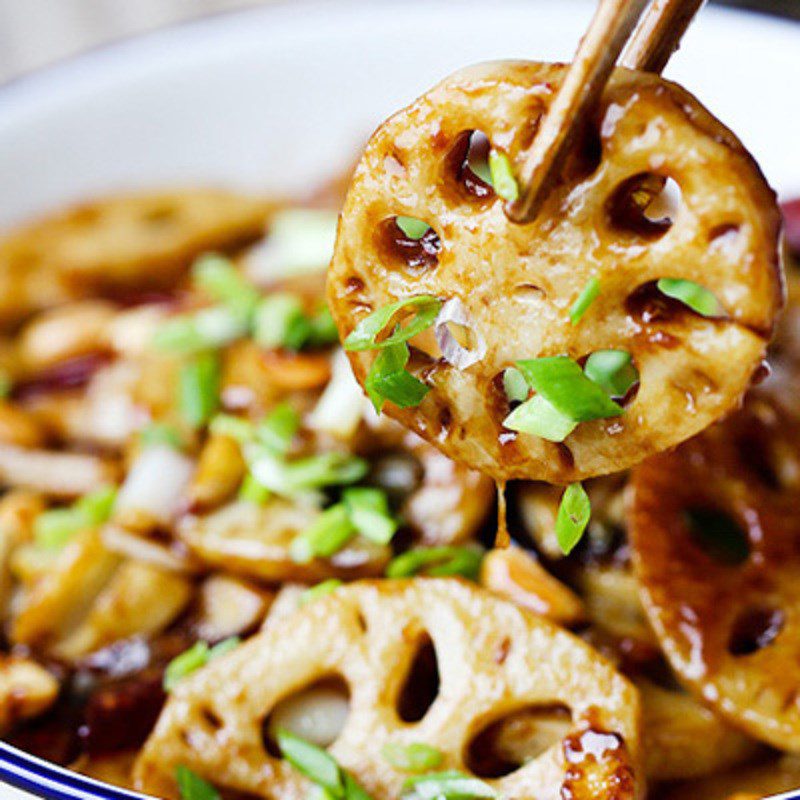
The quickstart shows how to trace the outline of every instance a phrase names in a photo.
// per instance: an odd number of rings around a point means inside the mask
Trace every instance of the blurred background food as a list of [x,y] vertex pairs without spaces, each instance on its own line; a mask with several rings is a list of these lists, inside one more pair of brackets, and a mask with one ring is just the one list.
[[[65,57],[119,38],[196,18],[274,2],[291,3],[303,0],[138,0],[132,3],[127,0],[0,0],[0,83],[26,72]],[[800,20],[800,0],[716,0],[722,4],[750,8],[769,13],[780,14]],[[369,0],[373,2],[399,2],[395,0]],[[315,0],[326,3],[335,3],[340,0]]]

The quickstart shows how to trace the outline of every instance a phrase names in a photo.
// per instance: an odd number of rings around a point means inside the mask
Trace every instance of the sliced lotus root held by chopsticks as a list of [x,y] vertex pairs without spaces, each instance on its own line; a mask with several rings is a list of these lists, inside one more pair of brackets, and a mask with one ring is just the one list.
[[630,532],[645,608],[664,651],[679,678],[717,712],[754,737],[785,750],[800,751],[800,516],[800,423],[762,393],[752,394],[743,410],[674,451],[648,460],[634,471]]
[[[499,61],[459,71],[386,122],[373,136],[356,171],[344,208],[327,293],[343,339],[373,310],[414,296],[431,295],[442,301],[456,300],[469,335],[458,346],[482,357],[470,366],[454,367],[423,337],[412,338],[409,369],[432,389],[416,408],[385,407],[389,413],[457,459],[500,480],[527,477],[562,483],[622,469],[697,433],[736,404],[762,358],[782,296],[778,248],[780,217],[772,192],[743,146],[685,90],[656,76],[617,68],[607,85],[589,131],[532,224],[518,225],[507,219],[502,198],[471,168],[477,132],[485,134],[494,153],[505,154],[514,170],[523,162],[539,124],[566,72],[565,65]],[[626,350],[638,371],[639,385],[626,396],[621,416],[582,422],[562,443],[508,430],[502,424],[510,410],[501,375],[518,360],[564,355],[580,363],[593,352],[607,349]],[[719,300],[720,313],[706,317],[659,293],[655,284],[664,277],[702,284]],[[599,280],[600,292],[575,325],[569,311],[593,278]],[[655,210],[666,184],[679,188],[679,208],[665,217]],[[398,215],[423,221],[431,227],[419,240],[411,240],[396,223]],[[376,351],[349,353],[357,377],[363,385]]]
[[[470,770],[470,743],[497,720],[530,707],[541,708],[547,722],[554,708],[564,710],[571,722],[563,736],[516,770],[488,781],[502,796],[543,800],[590,797],[636,798],[644,793],[639,768],[639,705],[636,690],[590,647],[547,621],[457,579],[416,579],[407,581],[379,581],[350,584],[308,604],[271,625],[236,651],[181,682],[175,689],[137,763],[135,773],[138,788],[165,798],[178,797],[173,777],[176,766],[182,763],[219,787],[282,800],[305,797],[310,785],[288,763],[272,755],[261,733],[277,703],[326,678],[343,680],[349,692],[349,716],[329,752],[377,800],[399,797],[406,774],[392,766],[380,752],[387,743],[425,743],[443,752],[442,769]],[[417,665],[424,652],[434,660],[436,681],[422,681]],[[416,693],[417,707],[412,711],[407,699]]]

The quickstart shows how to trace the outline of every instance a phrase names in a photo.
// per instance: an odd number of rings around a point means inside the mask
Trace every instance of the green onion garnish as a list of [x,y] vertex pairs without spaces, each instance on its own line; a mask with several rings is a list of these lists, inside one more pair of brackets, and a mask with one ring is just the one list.
[[[394,302],[376,310],[360,321],[352,332],[345,339],[344,346],[346,350],[357,351],[372,349],[382,349],[408,340],[430,327],[434,323],[443,303],[436,297],[429,295],[419,295]],[[400,311],[412,310],[416,312],[412,320],[404,327],[396,326],[394,332],[378,342],[379,337],[392,323]]]
[[576,362],[565,356],[557,356],[519,361],[515,364],[523,374],[531,387],[561,413],[577,422],[620,416],[624,410],[609,398],[603,388],[588,378]]
[[317,313],[310,318],[310,334],[306,343],[309,347],[324,347],[338,342],[338,331],[331,313],[327,306],[323,305]]
[[38,515],[33,524],[34,539],[37,546],[49,550],[59,550],[76,534],[83,530],[100,526],[110,518],[116,498],[116,489],[112,487],[103,487],[76,500],[70,507],[50,509]]
[[219,413],[210,422],[209,429],[212,434],[216,435],[229,437],[242,445],[255,439],[256,435],[256,429],[251,421],[229,414]]
[[566,489],[562,497],[557,514],[556,525],[556,536],[560,548],[565,555],[569,554],[579,542],[589,522],[591,511],[590,500],[581,483],[572,483]]
[[215,306],[189,314],[174,317],[163,322],[154,333],[153,345],[159,350],[181,354],[188,354],[224,346],[246,335],[249,328],[247,317],[238,311],[224,306]]
[[191,427],[199,428],[212,418],[219,404],[220,364],[215,353],[203,353],[182,366],[179,375],[179,409],[182,417]]
[[366,378],[364,386],[368,396],[377,412],[380,413],[386,401],[390,401],[400,408],[415,407],[420,404],[431,388],[404,369],[410,358],[409,348],[404,342],[380,351],[373,362]]
[[584,372],[587,377],[601,387],[612,398],[624,398],[633,385],[638,382],[639,378],[638,372],[632,362],[631,354],[626,351],[609,349],[596,351],[590,355],[584,366]]
[[215,788],[187,767],[183,765],[178,765],[175,772],[175,778],[179,791],[182,800],[221,800],[220,795]]
[[657,288],[665,295],[681,302],[700,315],[708,317],[719,316],[723,314],[723,309],[716,297],[710,290],[695,282],[683,279],[661,278],[657,283]]
[[493,788],[483,781],[458,771],[437,772],[408,778],[403,785],[403,797],[418,800],[475,800],[494,798],[498,795]]
[[255,479],[252,474],[248,472],[242,481],[238,494],[239,500],[251,503],[255,505],[264,505],[271,496],[270,490]]
[[290,554],[293,560],[298,563],[307,563],[316,557],[327,558],[338,552],[356,534],[356,528],[352,522],[345,506],[341,503],[330,507],[321,513],[312,524],[300,534],[294,538],[290,546]]
[[398,769],[408,772],[424,772],[439,767],[443,759],[443,753],[438,749],[423,743],[413,743],[406,745],[391,742],[384,745],[381,751],[384,757],[390,764]]
[[174,426],[164,423],[152,423],[140,431],[139,435],[142,446],[147,447],[159,445],[165,445],[176,450],[181,450],[184,445],[183,438],[180,431]]
[[304,312],[301,300],[297,296],[287,293],[275,293],[263,299],[256,310],[255,316],[253,338],[263,348],[277,348],[281,347],[297,351],[303,346],[312,333],[312,325]]
[[426,234],[430,227],[427,222],[413,217],[403,216],[397,216],[395,220],[397,226],[408,239],[415,240],[419,240]]
[[267,417],[259,423],[256,429],[256,437],[259,442],[274,452],[283,455],[287,453],[300,426],[300,418],[296,411],[287,403],[281,403],[273,409]]
[[472,580],[477,579],[484,553],[478,547],[458,546],[439,546],[433,547],[412,549],[394,558],[387,566],[386,575],[390,578],[400,578],[413,576],[421,573],[430,576],[450,576],[459,575]]
[[513,172],[510,160],[506,155],[495,150],[491,150],[488,157],[488,161],[491,178],[491,183],[497,195],[506,201],[513,202],[517,200],[519,196],[519,188]]
[[300,596],[298,602],[300,606],[306,605],[332,592],[336,589],[343,585],[342,580],[335,578],[330,578],[315,585],[304,591]]
[[596,277],[592,277],[586,284],[570,309],[570,320],[573,325],[577,325],[588,309],[600,294],[600,280]]
[[86,519],[90,524],[99,525],[107,521],[111,516],[117,494],[116,488],[112,486],[106,486],[83,496],[76,501],[73,506],[74,510]]
[[343,796],[345,788],[342,772],[333,757],[323,749],[281,728],[276,735],[277,743],[283,757],[296,769],[316,784],[332,792],[337,798]]
[[530,393],[530,389],[524,376],[519,370],[514,367],[508,367],[503,374],[503,385],[505,393],[509,401],[516,402],[523,402],[528,399]]
[[13,381],[10,375],[4,370],[0,370],[0,399],[4,399],[9,396],[13,388]]
[[562,442],[575,428],[579,423],[570,417],[564,414],[539,394],[535,395],[512,411],[503,422],[504,428],[534,435],[552,442]]
[[257,289],[248,282],[228,259],[216,254],[208,254],[200,257],[195,263],[192,270],[194,283],[209,295],[214,300],[241,310],[246,313],[252,311],[259,300],[260,295]]
[[372,541],[384,545],[389,543],[397,530],[398,524],[392,516],[390,512],[386,493],[380,489],[368,487],[353,487],[344,491],[342,497],[351,521],[359,534]]
[[277,494],[290,497],[306,490],[319,489],[331,486],[352,484],[364,477],[368,470],[368,463],[359,457],[341,453],[323,453],[302,458],[287,462],[262,445],[255,444],[247,448],[246,456],[252,473],[260,483]]
[[168,692],[174,689],[178,682],[192,673],[201,668],[214,659],[221,656],[234,649],[240,644],[240,639],[234,636],[224,640],[211,648],[205,641],[199,640],[186,650],[171,660],[164,671],[163,684],[164,690]]

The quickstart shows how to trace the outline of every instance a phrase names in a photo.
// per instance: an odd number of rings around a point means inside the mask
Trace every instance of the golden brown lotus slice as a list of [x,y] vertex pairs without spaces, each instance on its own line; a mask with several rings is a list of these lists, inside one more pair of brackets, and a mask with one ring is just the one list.
[[[782,297],[778,249],[780,218],[772,191],[740,142],[683,89],[656,76],[617,69],[608,84],[583,147],[533,223],[519,226],[506,218],[503,200],[470,167],[478,130],[517,168],[523,163],[539,123],[567,70],[563,65],[498,61],[457,72],[381,126],[368,144],[345,203],[327,293],[342,339],[370,312],[395,301],[419,295],[459,300],[473,342],[484,340],[486,354],[469,368],[457,369],[419,340],[408,367],[433,389],[417,408],[400,409],[387,402],[387,412],[455,458],[500,480],[525,477],[561,483],[620,470],[697,433],[736,404],[760,362]],[[499,376],[517,360],[562,355],[578,360],[604,348],[629,351],[641,380],[620,417],[583,422],[560,444],[502,426],[509,409]],[[699,282],[714,294],[724,310],[714,319],[698,315],[677,301],[667,301],[654,286],[661,277]],[[600,281],[600,293],[576,325],[570,321],[570,309],[592,278]],[[425,221],[431,228],[420,240],[410,240],[395,223],[398,215]],[[663,218],[655,209],[667,184],[680,190],[679,207]],[[374,357],[374,350],[349,354],[357,377],[362,384]]]
[[[276,703],[326,679],[343,680],[349,692],[349,716],[329,752],[378,800],[398,797],[406,775],[389,764],[380,752],[386,743],[424,742],[443,751],[442,769],[470,770],[469,743],[499,719],[525,708],[568,709],[572,721],[565,735],[522,766],[502,777],[486,778],[503,796],[555,800],[566,797],[640,798],[644,790],[639,769],[639,705],[636,690],[591,648],[551,623],[455,578],[351,583],[276,621],[241,647],[181,682],[170,698],[135,767],[137,788],[167,798],[178,797],[173,775],[177,764],[184,764],[219,787],[282,800],[305,798],[310,785],[291,766],[269,753],[261,733]],[[403,698],[420,691],[418,656],[433,645],[438,683],[425,708],[411,714]]]
[[648,460],[634,471],[630,531],[644,605],[664,651],[680,679],[717,712],[754,737],[785,750],[800,751],[800,538],[800,424],[761,393],[751,396],[741,412],[673,451]]
[[170,289],[197,256],[208,250],[228,251],[252,243],[262,235],[270,205],[260,198],[213,188],[198,187],[172,191],[142,192],[112,196],[76,206],[26,225],[0,241],[0,323],[16,322],[36,310],[97,292],[126,293]]

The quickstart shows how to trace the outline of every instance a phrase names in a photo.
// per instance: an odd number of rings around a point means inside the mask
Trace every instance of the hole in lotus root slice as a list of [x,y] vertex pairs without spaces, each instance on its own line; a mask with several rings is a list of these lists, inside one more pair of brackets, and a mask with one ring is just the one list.
[[332,676],[317,681],[310,685],[281,699],[264,722],[264,745],[267,752],[274,757],[280,757],[280,750],[276,743],[279,730],[286,730],[320,747],[328,747],[336,740],[344,726],[349,712],[349,687],[339,676]]
[[429,227],[419,235],[407,225],[409,231],[404,231],[398,223],[398,217],[391,217],[379,224],[375,232],[376,248],[381,252],[385,264],[414,273],[435,268],[438,263],[439,253],[442,247],[440,238],[433,228]]
[[[464,754],[476,730],[519,709],[567,706],[574,722],[565,735],[581,737],[590,730],[613,738],[618,747],[604,750],[601,761],[609,778],[595,783],[596,797],[641,797],[644,788],[639,777],[639,707],[637,691],[613,666],[581,641],[547,621],[459,579],[418,579],[402,581],[355,582],[309,603],[271,625],[231,653],[210,663],[177,685],[138,760],[134,773],[138,789],[172,800],[178,797],[174,779],[175,766],[182,763],[223,790],[231,790],[274,799],[305,796],[311,785],[287,763],[272,756],[262,745],[262,725],[283,698],[335,673],[350,686],[350,715],[329,752],[378,800],[397,798],[407,774],[393,767],[381,754],[385,744],[423,742],[443,752],[442,769],[468,770]],[[575,748],[560,740],[507,776],[487,779],[499,794],[521,800],[557,796],[573,771],[591,763],[572,758]],[[396,716],[396,699],[424,634],[430,637],[437,654],[440,686],[436,701],[419,722],[405,723]],[[224,724],[211,736],[198,717],[202,708],[212,708]],[[636,774],[635,789],[614,795],[614,773]],[[359,612],[367,621],[366,632],[355,623]],[[498,651],[506,641],[506,658],[497,659]]]
[[[455,73],[381,126],[368,143],[345,202],[334,257],[328,273],[328,300],[343,339],[371,311],[418,294],[460,299],[475,331],[487,345],[482,358],[462,369],[434,358],[423,377],[431,389],[417,407],[401,409],[387,402],[386,412],[439,447],[447,455],[500,481],[524,478],[562,484],[625,469],[696,434],[737,405],[762,357],[783,297],[778,247],[780,216],[773,194],[744,147],[687,92],[655,75],[617,70],[606,86],[587,142],[599,141],[600,159],[588,174],[578,151],[534,222],[521,226],[508,220],[501,197],[471,194],[457,179],[469,165],[471,131],[482,131],[495,149],[508,157],[512,172],[517,175],[530,147],[532,133],[565,75],[564,66],[522,62],[494,62]],[[510,434],[495,411],[494,378],[517,360],[563,355],[577,360],[587,353],[612,349],[629,351],[641,375],[640,389],[619,417],[582,422],[560,446],[529,433]],[[442,242],[437,267],[412,274],[394,269],[375,242],[375,226],[399,213],[409,213],[431,225]],[[708,289],[727,312],[723,318],[699,316],[678,303],[667,314],[639,312],[626,301],[636,287],[654,285],[662,278],[690,281]],[[609,199],[633,175],[650,184],[638,212],[653,237],[609,224]],[[571,321],[570,309],[593,278],[599,280],[599,293],[577,325]],[[709,242],[721,224],[736,223],[736,257]],[[670,179],[680,188],[680,209],[654,209]],[[376,352],[349,353],[357,379],[363,384]],[[346,294],[354,276],[361,282],[358,297]],[[389,156],[403,164],[401,171],[384,169]]]
[[665,234],[673,225],[673,221],[680,209],[681,195],[679,186],[673,179],[653,173],[640,173],[624,180],[607,200],[607,211],[610,225],[615,231],[629,233],[648,238],[657,238]]
[[[797,514],[800,496],[796,486],[777,488],[763,483],[739,443],[740,432],[760,429],[763,443],[779,441],[800,451],[800,422],[777,407],[763,391],[751,396],[741,411],[670,453],[651,459],[633,471],[630,534],[645,610],[664,651],[679,678],[717,712],[754,737],[783,749],[800,750],[800,677],[796,668],[800,652],[798,577],[800,573],[800,525]],[[687,519],[688,509],[711,509],[725,513],[746,536],[749,553],[744,559],[739,543],[735,544],[736,558],[729,558],[731,529],[707,519],[704,544],[700,544]]]
[[495,195],[489,172],[488,160],[491,144],[486,134],[478,130],[467,130],[459,133],[455,138],[445,158],[445,180],[459,196],[473,202],[477,200],[484,201],[494,199]]
[[425,632],[419,640],[398,696],[397,705],[397,711],[399,718],[405,722],[418,722],[423,718],[435,701],[440,689],[440,678],[435,648],[429,635]]
[[473,773],[481,777],[495,778],[510,774],[531,759],[540,756],[569,733],[572,723],[570,711],[564,706],[550,706],[519,709],[486,724],[469,743],[466,753],[466,764]]

